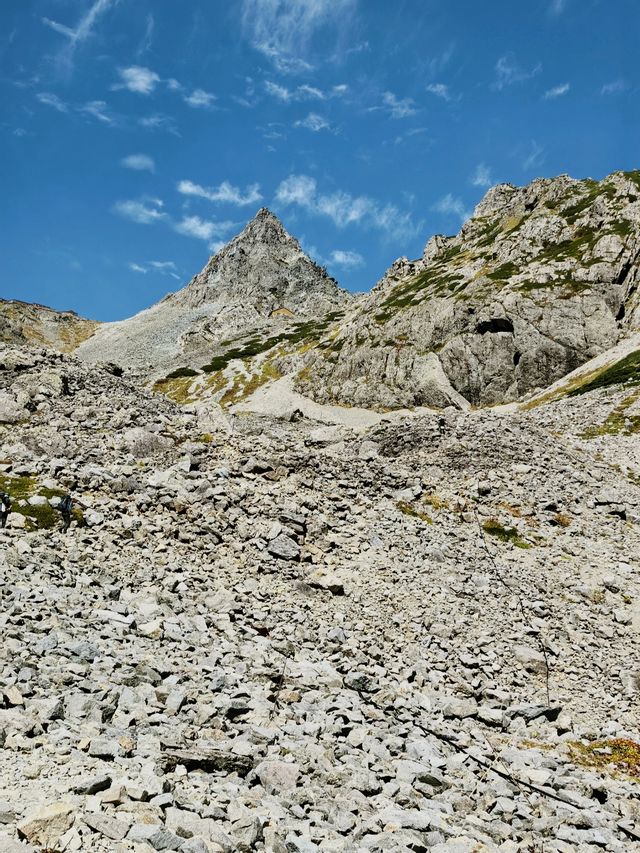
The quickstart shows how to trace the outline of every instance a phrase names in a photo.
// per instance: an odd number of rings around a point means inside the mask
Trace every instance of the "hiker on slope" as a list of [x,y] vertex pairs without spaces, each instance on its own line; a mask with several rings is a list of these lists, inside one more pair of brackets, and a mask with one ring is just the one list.
[[0,492],[0,527],[5,528],[9,514],[11,510],[11,499],[8,493],[4,492]]

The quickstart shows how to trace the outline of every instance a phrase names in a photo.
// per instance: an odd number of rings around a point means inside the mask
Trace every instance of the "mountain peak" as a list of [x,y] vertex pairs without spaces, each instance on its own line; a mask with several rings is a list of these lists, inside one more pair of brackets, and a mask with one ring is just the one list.
[[265,207],[261,207],[255,215],[245,226],[241,233],[227,245],[231,248],[237,240],[269,243],[287,241],[297,244],[293,237],[289,235],[279,218],[270,210]]

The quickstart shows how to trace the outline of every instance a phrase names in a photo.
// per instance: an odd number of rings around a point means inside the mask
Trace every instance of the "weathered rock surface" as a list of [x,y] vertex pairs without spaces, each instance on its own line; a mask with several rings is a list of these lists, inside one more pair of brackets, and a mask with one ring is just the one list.
[[263,207],[238,236],[212,257],[204,269],[181,290],[164,298],[161,302],[125,321],[103,324],[92,338],[77,348],[78,357],[91,362],[116,361],[120,365],[142,369],[158,378],[181,364],[199,368],[225,340],[237,338],[236,346],[241,346],[257,335],[278,335],[296,323],[320,317],[348,303],[350,298],[325,271],[305,255],[296,240],[287,233],[275,215]]
[[[233,427],[202,436],[197,416],[107,370],[40,350],[0,350],[0,392],[14,396],[28,388],[28,419],[0,427],[0,486],[14,495],[14,513],[26,527],[0,530],[0,780],[0,842],[7,850],[220,852],[225,851],[511,851],[541,849],[563,853],[632,850],[640,835],[635,744],[639,743],[640,651],[639,573],[640,470],[638,386],[612,386],[534,407],[434,413],[363,429],[322,430],[310,419],[233,418]],[[69,488],[81,503],[68,534],[63,536],[55,497]],[[284,540],[294,559],[284,559],[272,543]],[[103,520],[82,527],[91,510]]]
[[563,177],[537,180],[523,188],[500,184],[489,191],[456,237],[432,237],[419,261],[398,260],[372,292],[350,313],[325,347],[310,350],[297,380],[298,389],[318,401],[382,407],[458,404],[457,394],[476,406],[516,400],[532,390],[545,387],[614,344],[640,321],[637,287],[640,280],[640,172],[616,172],[600,182]]
[[0,343],[7,345],[45,346],[64,352],[73,352],[81,342],[91,336],[100,324],[96,322],[80,317],[72,311],[57,311],[45,306],[0,298]]

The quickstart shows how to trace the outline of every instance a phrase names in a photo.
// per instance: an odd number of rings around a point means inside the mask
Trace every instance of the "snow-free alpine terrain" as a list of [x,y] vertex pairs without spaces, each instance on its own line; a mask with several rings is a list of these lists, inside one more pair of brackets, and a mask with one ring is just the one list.
[[[640,844],[640,342],[636,307],[640,216],[638,173],[617,173],[599,184],[561,178],[521,188],[495,188],[458,237],[433,239],[420,262],[399,261],[372,294],[353,298],[308,260],[272,214],[265,210],[182,291],[132,320],[89,328],[71,314],[58,315],[68,331],[61,345],[52,311],[38,330],[38,306],[0,303],[0,490],[12,494],[13,508],[0,538],[0,851],[26,851],[254,851],[433,851],[437,853],[631,851]],[[64,536],[57,505],[67,492],[77,500],[71,530]],[[247,289],[234,301],[231,284],[243,279]],[[446,263],[460,268],[453,283]]]

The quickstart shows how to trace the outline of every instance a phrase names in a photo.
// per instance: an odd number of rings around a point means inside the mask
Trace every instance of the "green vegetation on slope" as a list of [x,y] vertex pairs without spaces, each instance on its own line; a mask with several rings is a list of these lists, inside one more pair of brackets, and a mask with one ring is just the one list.
[[343,316],[343,311],[336,311],[328,314],[321,320],[294,324],[289,331],[263,339],[255,337],[242,346],[232,348],[221,354],[214,356],[209,363],[203,366],[202,370],[207,373],[213,373],[225,369],[231,361],[238,359],[243,360],[250,358],[267,351],[280,344],[290,343],[294,344],[319,340],[327,331],[330,325]]
[[640,350],[634,352],[612,365],[605,368],[589,381],[570,391],[568,396],[575,396],[599,389],[606,388],[616,385],[633,386],[640,384]]

